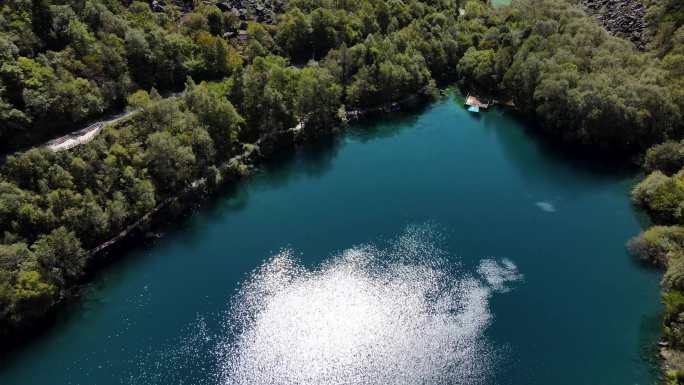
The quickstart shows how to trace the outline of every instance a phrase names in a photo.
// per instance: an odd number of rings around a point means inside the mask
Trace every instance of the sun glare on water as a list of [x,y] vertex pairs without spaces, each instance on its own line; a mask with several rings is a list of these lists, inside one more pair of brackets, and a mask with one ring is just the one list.
[[220,340],[217,350],[220,383],[250,385],[403,384],[478,384],[484,382],[497,360],[497,350],[485,337],[485,330],[492,320],[488,302],[493,293],[509,291],[509,283],[522,279],[512,261],[484,259],[474,273],[463,272],[437,247],[430,229],[413,227],[384,251],[368,245],[347,249],[317,269],[308,269],[299,264],[291,251],[280,252],[255,271],[232,300],[232,309],[227,321],[230,332]]

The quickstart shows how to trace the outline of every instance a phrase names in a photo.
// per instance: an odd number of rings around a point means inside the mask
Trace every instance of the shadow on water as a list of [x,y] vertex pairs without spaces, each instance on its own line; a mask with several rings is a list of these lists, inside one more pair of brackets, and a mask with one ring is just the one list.
[[[547,181],[558,180],[558,173],[567,173],[569,182],[561,187],[575,197],[600,190],[627,198],[631,189],[641,176],[634,153],[612,151],[593,146],[565,142],[561,138],[544,133],[532,119],[503,106],[497,106],[481,113],[466,113],[464,106],[464,97],[457,89],[449,88],[445,98],[466,114],[469,120],[477,122],[477,128],[491,133],[497,138],[497,142],[508,163],[515,166],[528,183],[543,183]],[[651,220],[643,210],[635,207],[630,212],[642,229],[651,225]],[[643,265],[638,261],[634,260],[635,264]],[[590,183],[582,183],[583,180]]]
[[[498,143],[508,162],[517,167],[520,173],[530,183],[542,183],[547,179],[556,179],[558,173],[567,173],[570,177],[566,179],[571,182],[564,184],[562,189],[576,197],[597,191],[608,192],[628,198],[631,190],[642,176],[640,167],[630,160],[630,154],[613,152],[593,147],[567,143],[556,137],[543,134],[526,118],[504,108],[495,108],[483,117],[482,127],[494,133],[498,138]],[[634,206],[630,212],[643,230],[653,224],[646,212]],[[583,179],[591,183],[582,183]],[[637,260],[633,263],[641,264]]]
[[398,112],[392,115],[386,116],[380,116],[369,118],[359,123],[352,125],[348,130],[345,136],[363,143],[378,139],[392,137],[397,135],[407,129],[413,127],[421,115],[430,109],[435,107],[434,103],[433,105],[424,106],[411,112]]
[[[482,120],[483,126],[499,135],[501,139],[499,142],[507,153],[511,161],[518,164],[528,164],[527,160],[534,157],[543,158],[553,164],[575,170],[588,176],[607,177],[614,179],[621,179],[633,177],[638,174],[639,168],[631,159],[632,154],[576,143],[569,143],[556,136],[546,134],[538,127],[538,123],[520,114],[503,107],[496,107],[484,116]],[[515,123],[516,130],[506,130],[510,124],[501,125],[502,119]],[[521,142],[531,143],[535,147],[535,152],[530,152],[524,146],[520,146]]]
[[[614,180],[635,177],[640,169],[634,159],[634,153],[621,152],[574,142],[570,143],[557,136],[546,133],[533,118],[508,107],[502,106],[495,106],[479,113],[473,113],[467,112],[464,106],[465,98],[462,91],[455,87],[450,87],[445,90],[442,100],[453,104],[472,120],[478,122],[479,128],[494,133],[499,139],[499,144],[509,160],[521,170],[535,176],[541,176],[533,173],[558,168],[563,168],[595,177],[608,177]],[[530,167],[531,161],[542,159],[549,165],[545,169]],[[530,146],[535,150],[530,152]]]
[[[662,372],[661,368],[662,362],[658,345],[654,343],[661,334],[662,323],[662,319],[660,315],[644,315],[639,326],[639,337],[640,359],[648,364],[647,369],[651,374],[653,378],[659,378]],[[659,381],[654,383],[660,383]]]
[[263,188],[274,189],[288,184],[295,180],[302,178],[320,178],[329,172],[332,168],[334,160],[348,140],[352,140],[364,143],[379,139],[393,137],[414,126],[420,115],[427,107],[411,112],[402,112],[391,115],[378,116],[366,119],[362,122],[350,126],[345,132],[340,135],[331,134],[320,137],[314,142],[301,143],[297,148],[279,152],[264,162],[256,176],[248,183],[250,187],[259,190]]
[[302,177],[311,178],[318,178],[324,175],[331,169],[333,161],[343,144],[343,139],[339,136],[327,135],[318,139],[316,143],[306,143],[302,144],[297,148],[279,152],[267,160],[260,166],[260,170],[250,184],[260,189],[263,187],[272,188],[278,188]]

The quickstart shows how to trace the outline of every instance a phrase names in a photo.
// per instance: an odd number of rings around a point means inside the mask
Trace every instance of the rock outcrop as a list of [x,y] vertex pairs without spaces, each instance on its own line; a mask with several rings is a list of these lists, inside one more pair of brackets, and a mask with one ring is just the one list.
[[646,26],[645,15],[645,7],[640,0],[582,0],[581,2],[587,12],[592,15],[611,33],[615,35],[620,36],[633,42],[637,48],[642,49],[645,47],[644,36]]
[[215,5],[223,12],[231,11],[237,15],[242,20],[254,20],[254,21],[266,24],[274,24],[276,20],[276,15],[284,12],[286,5],[285,0],[220,0]]

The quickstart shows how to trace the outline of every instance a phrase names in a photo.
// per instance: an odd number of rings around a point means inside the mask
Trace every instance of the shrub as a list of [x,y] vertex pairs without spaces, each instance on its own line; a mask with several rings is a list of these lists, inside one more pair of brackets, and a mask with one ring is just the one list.
[[678,173],[670,178],[658,170],[652,173],[635,187],[632,192],[632,199],[634,203],[648,210],[656,222],[668,224],[681,223],[682,217],[682,209],[684,201],[684,174]]
[[649,261],[665,266],[668,264],[668,257],[671,253],[680,251],[684,243],[684,227],[676,226],[653,226],[630,240],[627,245],[628,249],[632,255],[642,260]]
[[684,143],[682,142],[668,141],[652,147],[646,152],[643,167],[647,172],[660,171],[667,175],[671,175],[679,171],[684,165]]

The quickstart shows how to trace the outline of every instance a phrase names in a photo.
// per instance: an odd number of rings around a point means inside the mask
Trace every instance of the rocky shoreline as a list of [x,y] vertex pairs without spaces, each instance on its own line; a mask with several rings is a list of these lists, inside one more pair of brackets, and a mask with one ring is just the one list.
[[590,14],[612,34],[622,37],[634,43],[637,48],[641,50],[645,49],[645,38],[646,22],[645,18],[646,8],[643,3],[638,0],[582,0],[581,3],[584,9]]

